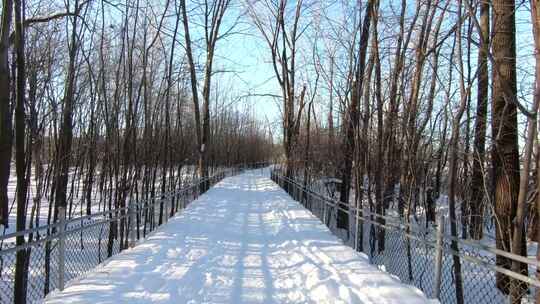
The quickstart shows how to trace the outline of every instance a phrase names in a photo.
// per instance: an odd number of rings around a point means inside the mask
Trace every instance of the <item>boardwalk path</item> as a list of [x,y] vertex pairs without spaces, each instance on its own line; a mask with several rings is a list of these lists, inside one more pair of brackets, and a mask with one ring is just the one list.
[[369,264],[363,255],[344,245],[317,219],[291,198],[260,171],[254,171],[225,179],[193,203],[183,212],[135,247],[116,256],[83,277],[71,282],[63,292],[54,292],[46,299],[46,303],[274,303],[423,303],[427,301],[421,292],[414,288],[403,284]]

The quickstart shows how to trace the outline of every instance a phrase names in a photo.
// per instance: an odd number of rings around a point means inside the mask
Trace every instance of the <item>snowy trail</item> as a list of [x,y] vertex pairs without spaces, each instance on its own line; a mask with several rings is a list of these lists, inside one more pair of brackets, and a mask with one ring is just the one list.
[[260,171],[252,171],[225,179],[195,201],[181,214],[175,217],[138,245],[112,258],[86,275],[69,283],[63,292],[53,292],[46,299],[46,303],[259,303],[424,303],[429,302],[419,290],[404,284],[369,264],[365,256],[344,245],[316,218],[290,197]]

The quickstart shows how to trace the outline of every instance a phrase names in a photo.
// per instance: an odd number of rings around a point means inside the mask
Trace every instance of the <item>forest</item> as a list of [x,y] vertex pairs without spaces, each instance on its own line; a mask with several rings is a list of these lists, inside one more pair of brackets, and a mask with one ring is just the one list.
[[[0,223],[5,234],[53,224],[67,218],[127,208],[131,202],[163,195],[195,180],[207,178],[221,169],[269,161],[283,170],[284,176],[315,188],[331,178],[338,186],[327,194],[340,202],[334,223],[347,239],[361,237],[347,211],[350,207],[379,215],[375,221],[384,226],[389,215],[405,225],[432,226],[441,214],[449,222],[449,236],[489,245],[506,252],[540,260],[540,148],[538,115],[540,100],[540,0],[328,0],[62,0],[3,0],[1,4],[0,54]],[[523,284],[498,271],[495,287],[518,303],[524,294]],[[497,254],[496,267],[528,276],[540,275],[524,263]],[[22,285],[29,257],[23,251],[17,252],[15,281]],[[372,238],[384,251],[385,229],[378,229]],[[459,258],[453,258],[453,277],[460,281]],[[24,288],[15,289],[14,301],[24,299]],[[18,235],[15,242],[18,247],[32,240]],[[258,59],[256,68],[242,65],[254,58]],[[450,249],[459,252],[458,241],[451,241]]]

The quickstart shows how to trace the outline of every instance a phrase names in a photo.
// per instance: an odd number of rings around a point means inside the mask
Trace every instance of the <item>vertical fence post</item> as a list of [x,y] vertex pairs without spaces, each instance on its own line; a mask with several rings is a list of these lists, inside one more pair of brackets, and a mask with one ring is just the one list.
[[182,210],[185,209],[186,205],[186,201],[188,193],[187,191],[183,191],[181,194],[182,199],[181,200],[182,204],[181,202],[181,208]]
[[[355,216],[355,227],[354,238],[355,236],[354,244],[354,248],[356,251],[360,251],[358,250],[359,232],[359,228],[360,222],[359,224],[360,218],[358,204],[356,204],[355,213],[354,218]],[[350,212],[350,208],[348,208],[348,212]]]
[[174,214],[177,215],[175,214],[179,211],[180,207],[179,208],[180,204],[180,200],[181,194],[180,192],[176,192],[175,195],[175,207]]
[[436,246],[435,251],[436,249],[435,262],[435,286],[434,290],[435,294],[435,298],[439,298],[440,296],[441,285],[442,273],[443,243],[444,225],[444,217],[442,214],[437,217],[437,221],[436,223],[437,227],[436,238]]
[[[322,216],[323,222],[326,226],[327,223],[327,219],[326,218],[327,214],[326,209],[327,206],[325,201],[323,199],[319,198],[319,199],[323,206],[322,207],[322,214],[323,212]],[[319,210],[321,209],[319,206]]]
[[171,203],[171,197],[170,195],[166,195],[164,198],[164,223],[168,222],[169,216],[169,210]]
[[65,207],[60,206],[58,209],[59,222],[58,235],[58,287],[61,292],[64,288],[65,282],[65,235],[66,215],[66,211]]
[[131,248],[135,246],[136,240],[135,230],[136,220],[135,205],[133,201],[130,201],[128,206],[129,220],[129,247]]

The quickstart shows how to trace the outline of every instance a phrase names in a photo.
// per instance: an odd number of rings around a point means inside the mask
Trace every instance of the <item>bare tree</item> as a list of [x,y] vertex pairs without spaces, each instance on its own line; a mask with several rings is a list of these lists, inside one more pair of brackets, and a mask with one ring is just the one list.
[[[195,64],[192,45],[193,41],[190,32],[190,24],[188,18],[187,8],[185,0],[180,0],[180,9],[182,13],[182,18],[184,30],[185,49],[188,60],[189,70],[191,81],[191,88],[195,114],[196,130],[197,140],[199,148],[199,173],[200,177],[205,178],[208,174],[207,161],[206,156],[208,148],[210,133],[210,102],[211,80],[213,73],[213,67],[216,48],[217,43],[222,36],[220,33],[223,17],[230,4],[230,0],[204,1],[203,7],[204,21],[203,27],[204,31],[204,43],[206,51],[206,59],[204,65],[202,96],[202,110],[200,109],[199,94],[197,75],[197,68]],[[201,110],[202,112],[202,123],[201,120]]]
[[[297,57],[299,51],[297,47],[298,42],[303,32],[300,22],[302,16],[303,0],[297,1],[293,8],[293,17],[290,24],[285,15],[289,13],[288,1],[280,0],[274,3],[270,2],[263,4],[248,0],[248,11],[255,25],[261,34],[271,54],[272,66],[281,91],[283,124],[283,144],[286,169],[286,176],[291,177],[293,173],[294,159],[293,151],[296,144],[296,138],[298,134],[300,125],[301,117],[305,104],[302,99],[297,97],[296,76],[297,78]],[[265,12],[268,16],[264,16]]]
[[376,13],[373,9],[376,5],[376,1],[370,0],[367,4],[364,16],[359,43],[357,62],[354,71],[354,75],[353,82],[351,86],[351,91],[350,104],[347,110],[346,125],[343,150],[344,159],[341,172],[342,179],[340,193],[340,200],[342,204],[341,208],[338,210],[337,227],[348,230],[348,213],[345,211],[348,209],[353,159],[353,154],[355,150],[355,135],[358,131],[359,115],[359,107],[361,95],[363,87],[364,73],[366,65],[366,57],[370,32],[371,18]]
[[[15,38],[16,60],[16,95],[15,118],[15,148],[16,164],[17,186],[17,216],[16,225],[17,231],[23,231],[26,227],[27,210],[26,206],[27,198],[29,172],[26,165],[31,163],[27,157],[31,159],[31,148],[27,147],[26,138],[25,104],[26,86],[25,55],[25,47],[24,12],[24,0],[15,0],[14,10],[15,16]],[[14,300],[18,303],[25,303],[26,299],[27,281],[29,250],[22,250],[17,252],[16,258],[15,277],[15,291]],[[25,243],[24,235],[16,237],[16,244],[20,246]]]
[[9,57],[10,38],[13,7],[13,0],[4,0],[2,4],[2,21],[0,31],[0,224],[8,226],[8,215],[9,203],[7,193],[7,187],[10,174],[12,147],[12,132],[11,91],[10,87],[11,83]]
[[473,161],[471,187],[471,196],[470,209],[471,216],[469,232],[473,239],[481,239],[483,234],[483,202],[485,198],[484,193],[485,152],[486,132],[486,125],[488,98],[489,77],[488,72],[489,30],[489,3],[485,1],[480,1],[480,25],[481,29],[480,34],[481,43],[479,48],[478,61],[478,67],[479,71],[478,76],[477,102],[476,111],[474,147],[473,152]]
[[[520,170],[519,161],[517,117],[517,106],[514,100],[517,94],[516,73],[515,0],[493,0],[492,28],[493,32],[492,49],[494,60],[492,103],[492,130],[493,142],[492,157],[494,173],[494,200],[496,219],[496,238],[497,248],[511,252],[511,242],[514,228],[512,224],[516,216],[519,187],[519,174]],[[509,293],[510,283],[509,277],[497,272],[497,287],[505,293]],[[503,256],[497,255],[497,265],[509,269],[511,268],[511,261]],[[521,250],[525,250],[525,233],[519,243]]]

